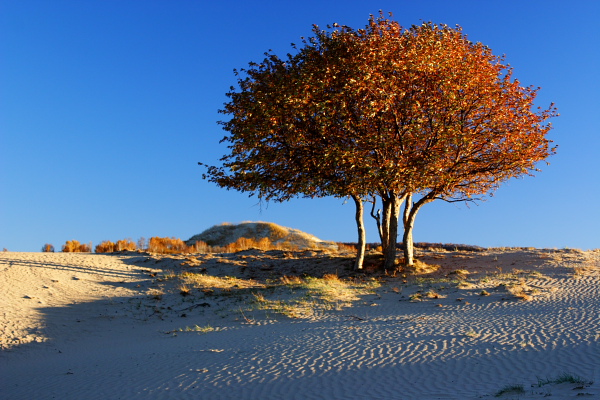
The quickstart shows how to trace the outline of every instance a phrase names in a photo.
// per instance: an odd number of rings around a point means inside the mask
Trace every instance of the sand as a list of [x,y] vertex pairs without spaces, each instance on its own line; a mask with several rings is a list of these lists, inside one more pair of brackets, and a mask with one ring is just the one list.
[[[163,256],[133,253],[106,254],[0,253],[0,399],[134,399],[138,398],[215,399],[539,399],[600,398],[600,252],[571,250],[494,249],[478,252],[436,250],[419,251],[419,260],[442,266],[434,272],[378,277],[381,286],[343,308],[319,311],[303,319],[249,308],[251,289],[238,296],[234,291],[218,295],[197,290],[183,297],[177,289],[177,279],[167,279],[186,271],[254,280],[259,283],[285,275],[336,273],[341,276],[352,276],[350,257],[322,252],[246,251],[231,255]],[[580,382],[556,382],[560,375],[582,378]],[[515,385],[522,385],[522,393],[514,390]]]

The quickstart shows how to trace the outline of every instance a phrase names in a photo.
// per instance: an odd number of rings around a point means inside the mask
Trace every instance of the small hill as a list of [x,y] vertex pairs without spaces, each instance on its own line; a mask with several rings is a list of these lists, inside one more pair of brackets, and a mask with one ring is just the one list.
[[204,242],[211,246],[225,246],[235,242],[241,238],[252,239],[256,241],[267,237],[274,246],[279,245],[293,247],[300,249],[337,249],[337,243],[324,241],[314,236],[299,230],[280,226],[274,223],[264,222],[243,222],[239,224],[225,223],[211,227],[199,234],[193,236],[185,242],[189,247],[199,241]]

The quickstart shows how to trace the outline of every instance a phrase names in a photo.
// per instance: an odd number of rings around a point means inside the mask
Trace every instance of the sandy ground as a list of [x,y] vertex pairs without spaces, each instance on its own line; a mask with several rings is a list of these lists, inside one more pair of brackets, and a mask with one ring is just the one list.
[[[350,271],[351,257],[323,252],[247,251],[234,254],[174,256],[128,253],[106,255],[0,252],[0,399],[127,399],[146,398],[205,399],[540,399],[550,396],[554,399],[587,398],[600,400],[600,251],[513,249],[494,249],[478,252],[438,250],[419,251],[419,260],[441,266],[434,271],[400,272],[393,276],[357,275]],[[376,276],[380,286],[345,307],[318,311],[306,318],[293,318],[251,307],[252,290],[217,293],[192,289],[187,297],[179,293],[177,276],[184,271],[267,282],[283,276],[323,276],[326,272],[361,280]],[[581,378],[579,382],[557,382],[560,375]],[[209,332],[192,327],[211,327]]]

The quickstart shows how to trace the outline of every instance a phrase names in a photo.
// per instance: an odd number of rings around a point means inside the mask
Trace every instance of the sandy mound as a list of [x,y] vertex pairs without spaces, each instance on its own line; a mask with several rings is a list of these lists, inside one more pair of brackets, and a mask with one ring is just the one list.
[[194,244],[198,241],[204,242],[211,246],[225,246],[235,242],[241,238],[250,239],[256,241],[267,237],[274,246],[292,248],[300,250],[313,249],[336,249],[337,245],[333,242],[324,241],[314,236],[296,229],[281,226],[274,223],[264,222],[243,222],[239,224],[224,223],[212,227],[199,234],[195,235],[185,242],[190,246]]

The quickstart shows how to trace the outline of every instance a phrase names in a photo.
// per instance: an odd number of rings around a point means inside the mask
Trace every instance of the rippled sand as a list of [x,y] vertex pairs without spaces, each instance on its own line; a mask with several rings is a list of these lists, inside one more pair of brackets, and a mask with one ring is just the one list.
[[[132,254],[108,255],[9,253],[0,254],[1,313],[0,398],[73,399],[137,398],[308,399],[467,399],[492,398],[504,389],[522,385],[524,393],[507,392],[499,398],[600,398],[600,252],[507,249],[473,252],[422,251],[419,259],[441,267],[431,274],[381,277],[381,287],[347,308],[322,312],[304,320],[260,313],[240,314],[245,298],[166,295],[158,299],[152,296],[158,272],[207,268],[204,273],[262,279],[280,274],[336,271],[343,276],[348,260],[323,253],[303,254],[247,252],[229,256],[165,257]],[[549,383],[538,387],[539,378],[551,381],[562,373],[581,378],[581,383]],[[214,327],[212,333],[178,332],[178,328],[197,325]],[[470,272],[457,282],[457,273]]]

